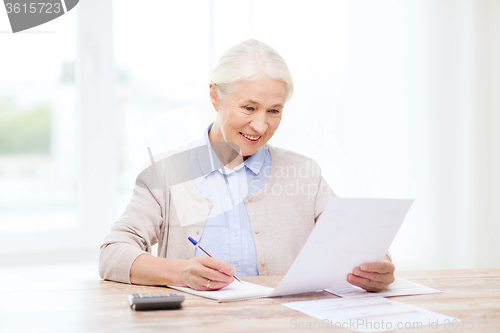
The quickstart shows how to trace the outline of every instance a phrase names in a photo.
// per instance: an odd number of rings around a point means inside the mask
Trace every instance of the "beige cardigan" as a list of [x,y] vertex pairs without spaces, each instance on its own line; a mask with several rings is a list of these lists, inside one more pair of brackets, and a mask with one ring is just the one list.
[[[154,180],[161,182],[162,186],[152,186],[151,179],[138,177],[131,200],[125,211],[112,228],[101,247],[99,268],[100,276],[104,279],[130,283],[130,271],[135,258],[144,253],[151,253],[151,246],[158,243],[158,257],[188,259],[194,257],[194,247],[188,240],[189,235],[198,241],[201,237],[205,222],[213,202],[197,192],[190,181],[171,186],[168,185],[168,178],[164,171],[160,170],[161,175]],[[313,227],[316,220],[324,208],[328,197],[335,194],[322,177],[320,168],[315,161],[302,155],[268,145],[272,161],[270,176],[264,188],[257,192],[247,195],[244,200],[248,213],[257,255],[258,274],[265,275],[285,274],[300,251]],[[155,166],[161,165],[157,162]]]

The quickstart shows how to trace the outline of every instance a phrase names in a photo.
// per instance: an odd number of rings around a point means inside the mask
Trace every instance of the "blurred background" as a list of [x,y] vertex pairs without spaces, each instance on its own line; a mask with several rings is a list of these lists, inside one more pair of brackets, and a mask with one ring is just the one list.
[[247,38],[259,39],[275,48],[287,61],[295,82],[295,92],[285,109],[281,126],[269,143],[310,156],[320,164],[325,178],[339,196],[409,198],[416,200],[390,250],[398,270],[500,267],[500,138],[500,2],[495,0],[314,0],[310,1],[270,0],[141,0],[85,0],[69,13],[53,21],[21,33],[12,34],[5,11],[0,10],[0,265],[87,261],[97,262],[99,245],[130,199],[135,178],[148,158],[147,146],[155,153],[177,147],[201,135],[216,114],[209,102],[208,77],[224,50]]

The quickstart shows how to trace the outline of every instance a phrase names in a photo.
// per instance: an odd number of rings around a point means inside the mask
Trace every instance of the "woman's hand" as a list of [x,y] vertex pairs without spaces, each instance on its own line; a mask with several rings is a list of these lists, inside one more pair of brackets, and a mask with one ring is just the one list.
[[236,270],[226,262],[216,259],[202,256],[193,258],[188,260],[159,258],[149,254],[142,254],[133,262],[130,273],[130,282],[134,284],[159,286],[157,285],[187,286],[197,290],[214,290],[222,288],[230,284],[233,280]]
[[233,277],[236,273],[236,270],[224,261],[209,257],[200,256],[185,261],[185,265],[181,270],[181,280],[182,284],[196,290],[215,290],[220,289],[228,285],[234,281]]
[[377,292],[386,289],[394,280],[394,274],[395,266],[387,256],[381,262],[364,264],[359,267],[355,267],[352,273],[347,275],[347,282],[371,292]]

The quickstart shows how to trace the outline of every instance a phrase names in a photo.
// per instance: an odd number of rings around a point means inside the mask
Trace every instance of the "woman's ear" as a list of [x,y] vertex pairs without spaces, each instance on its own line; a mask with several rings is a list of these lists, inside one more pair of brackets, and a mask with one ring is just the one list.
[[210,84],[210,98],[215,110],[218,112],[219,104],[219,98],[217,89],[215,85],[216,84]]

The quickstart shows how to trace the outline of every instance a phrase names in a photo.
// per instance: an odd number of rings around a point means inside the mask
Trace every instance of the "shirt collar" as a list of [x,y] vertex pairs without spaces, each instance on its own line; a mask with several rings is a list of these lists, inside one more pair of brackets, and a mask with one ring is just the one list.
[[[267,146],[265,145],[260,148],[251,156],[241,164],[234,168],[236,172],[244,166],[250,170],[256,175],[260,172],[265,161],[269,156],[269,152]],[[210,171],[203,172],[205,178],[211,173],[215,171],[220,171],[220,169],[216,169],[216,166],[220,166],[222,164],[219,160],[216,154],[213,150],[209,138],[209,133],[213,125],[212,122],[204,132],[202,137],[195,141],[201,145],[207,145],[210,158],[210,162],[212,167]],[[201,163],[201,160],[198,161]]]
[[265,144],[264,146],[260,148],[251,156],[244,162],[245,166],[250,170],[256,175],[258,175],[264,164],[264,162],[269,155],[268,147]]

